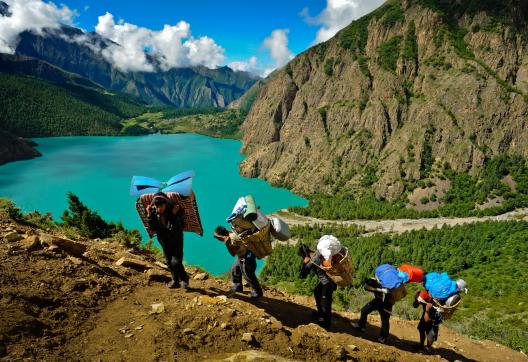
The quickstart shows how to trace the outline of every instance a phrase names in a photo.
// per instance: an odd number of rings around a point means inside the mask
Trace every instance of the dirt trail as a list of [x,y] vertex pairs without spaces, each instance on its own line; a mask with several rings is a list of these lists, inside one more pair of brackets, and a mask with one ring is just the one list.
[[351,226],[359,226],[364,228],[365,234],[378,233],[403,233],[407,231],[418,230],[424,228],[428,230],[435,228],[439,228],[445,225],[452,226],[487,221],[528,220],[528,209],[521,209],[495,216],[457,218],[451,218],[441,217],[437,218],[407,219],[383,220],[378,221],[372,220],[349,220],[345,221],[339,220],[328,220],[302,216],[283,209],[277,214],[290,225],[296,225],[333,224]]
[[[374,361],[527,361],[524,355],[490,341],[475,341],[442,327],[437,348],[431,356],[413,351],[413,345],[417,340],[416,322],[394,320],[391,324],[391,336],[387,345],[376,343],[379,322],[376,316],[370,319],[371,325],[362,336],[351,329],[349,322],[358,316],[350,313],[337,313],[331,330],[327,331],[312,323],[313,298],[291,295],[275,289],[266,289],[264,298],[253,302],[246,293],[226,294],[229,283],[209,276],[196,268],[188,267],[192,275],[190,291],[168,289],[164,283],[169,274],[149,255],[128,250],[117,244],[89,240],[73,241],[0,219],[0,360],[13,361],[31,360],[60,361],[68,360],[93,361],[282,361],[290,360],[313,361],[361,360]],[[158,304],[154,313],[152,304]]]

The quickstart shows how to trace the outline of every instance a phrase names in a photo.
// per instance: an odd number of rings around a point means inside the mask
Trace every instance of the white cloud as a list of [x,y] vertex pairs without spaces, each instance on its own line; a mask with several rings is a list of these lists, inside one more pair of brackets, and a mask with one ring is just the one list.
[[383,4],[384,0],[327,0],[327,4],[325,8],[321,13],[314,17],[310,17],[308,8],[303,9],[300,15],[304,18],[307,23],[311,25],[321,25],[321,27],[317,33],[314,43],[315,44],[326,41],[335,35],[340,30],[355,20],[367,14],[378,7]]
[[235,61],[228,64],[230,68],[236,71],[243,71],[250,72],[261,77],[265,77],[267,76],[276,69],[283,66],[291,60],[294,56],[288,47],[288,37],[289,29],[274,29],[269,36],[265,38],[262,44],[262,49],[268,52],[274,64],[263,67],[259,66],[258,63],[257,57],[253,56],[245,61]]
[[292,53],[288,48],[288,38],[287,34],[289,33],[289,29],[277,29],[273,30],[270,36],[264,39],[263,45],[265,49],[269,50],[271,58],[275,61],[275,66],[280,67],[284,65],[290,61],[294,57]]
[[7,53],[14,54],[17,43],[19,34],[25,31],[32,31],[36,33],[41,33],[44,28],[54,29],[59,27],[61,23],[71,23],[77,13],[64,5],[58,6],[53,3],[39,0],[7,0],[5,1],[9,6],[10,16],[0,16],[0,53]]
[[256,56],[252,56],[246,61],[237,61],[231,62],[227,65],[235,71],[242,71],[247,72],[258,73],[257,62],[257,60]]
[[153,71],[154,67],[149,60],[146,52],[158,59],[163,70],[180,67],[203,65],[212,68],[219,66],[224,60],[224,49],[212,39],[206,36],[195,38],[191,34],[189,22],[181,21],[174,25],[165,25],[162,30],[156,31],[121,21],[116,23],[113,15],[108,12],[100,17],[95,30],[99,34],[117,43],[108,47],[103,50],[103,56],[123,71]]

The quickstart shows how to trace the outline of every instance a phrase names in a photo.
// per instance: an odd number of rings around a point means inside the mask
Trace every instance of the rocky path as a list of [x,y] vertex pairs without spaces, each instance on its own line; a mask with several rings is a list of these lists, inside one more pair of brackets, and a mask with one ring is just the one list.
[[438,217],[440,218],[406,219],[384,220],[377,221],[373,220],[352,220],[348,221],[336,220],[328,220],[302,216],[285,210],[282,210],[276,214],[290,225],[313,225],[317,224],[326,225],[332,224],[336,225],[357,226],[364,228],[364,234],[379,233],[401,233],[414,230],[439,228],[445,225],[452,226],[478,222],[491,221],[522,220],[528,221],[528,209],[521,209],[496,216],[478,217],[454,218]]
[[416,322],[397,320],[391,321],[391,336],[387,345],[376,343],[379,321],[377,317],[372,317],[366,332],[360,335],[350,327],[350,321],[358,317],[351,313],[337,313],[331,330],[327,331],[312,323],[313,299],[289,294],[272,288],[265,288],[265,297],[253,302],[246,293],[228,294],[228,281],[215,278],[196,268],[189,267],[192,290],[167,289],[168,272],[148,253],[127,249],[119,244],[92,240],[74,240],[0,219],[0,360],[11,361],[35,360],[40,361],[208,361],[406,361],[528,361],[524,355],[491,341],[476,341],[443,327],[440,333],[440,340],[433,354],[417,353],[413,347],[417,340]]

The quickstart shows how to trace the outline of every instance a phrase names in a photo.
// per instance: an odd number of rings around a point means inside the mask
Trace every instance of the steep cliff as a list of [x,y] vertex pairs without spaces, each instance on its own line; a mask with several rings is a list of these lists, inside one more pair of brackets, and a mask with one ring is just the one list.
[[295,58],[265,85],[256,100],[244,125],[244,148],[247,158],[241,165],[242,174],[264,178],[302,193],[350,191],[371,188],[380,196],[392,198],[414,188],[417,180],[436,177],[439,169],[448,166],[457,171],[478,175],[486,159],[498,154],[513,153],[528,157],[528,25],[528,3],[519,0],[501,1],[404,0],[389,1],[369,15],[355,21],[329,41],[313,47]]

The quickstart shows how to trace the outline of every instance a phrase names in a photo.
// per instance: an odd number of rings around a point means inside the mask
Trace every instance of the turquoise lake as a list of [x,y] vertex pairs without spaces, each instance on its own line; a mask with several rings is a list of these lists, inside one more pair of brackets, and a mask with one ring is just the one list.
[[127,227],[141,230],[145,242],[146,234],[135,210],[135,198],[128,194],[132,175],[149,176],[165,182],[172,176],[186,170],[195,170],[196,175],[193,181],[193,189],[196,195],[204,229],[204,237],[186,232],[185,238],[184,259],[187,264],[199,265],[215,275],[228,271],[233,258],[228,254],[224,245],[212,238],[214,227],[221,224],[227,226],[225,221],[239,196],[252,194],[263,211],[267,213],[291,206],[306,206],[306,200],[284,189],[274,187],[262,180],[245,178],[239,175],[238,164],[243,158],[239,151],[242,144],[238,141],[212,138],[193,134],[178,134],[174,135],[155,135],[136,137],[63,137],[35,139],[43,156],[31,160],[9,163],[0,167],[0,196],[12,199],[24,211],[50,212],[58,220],[67,206],[66,193],[70,191],[78,195],[83,202],[107,220],[120,221]]

